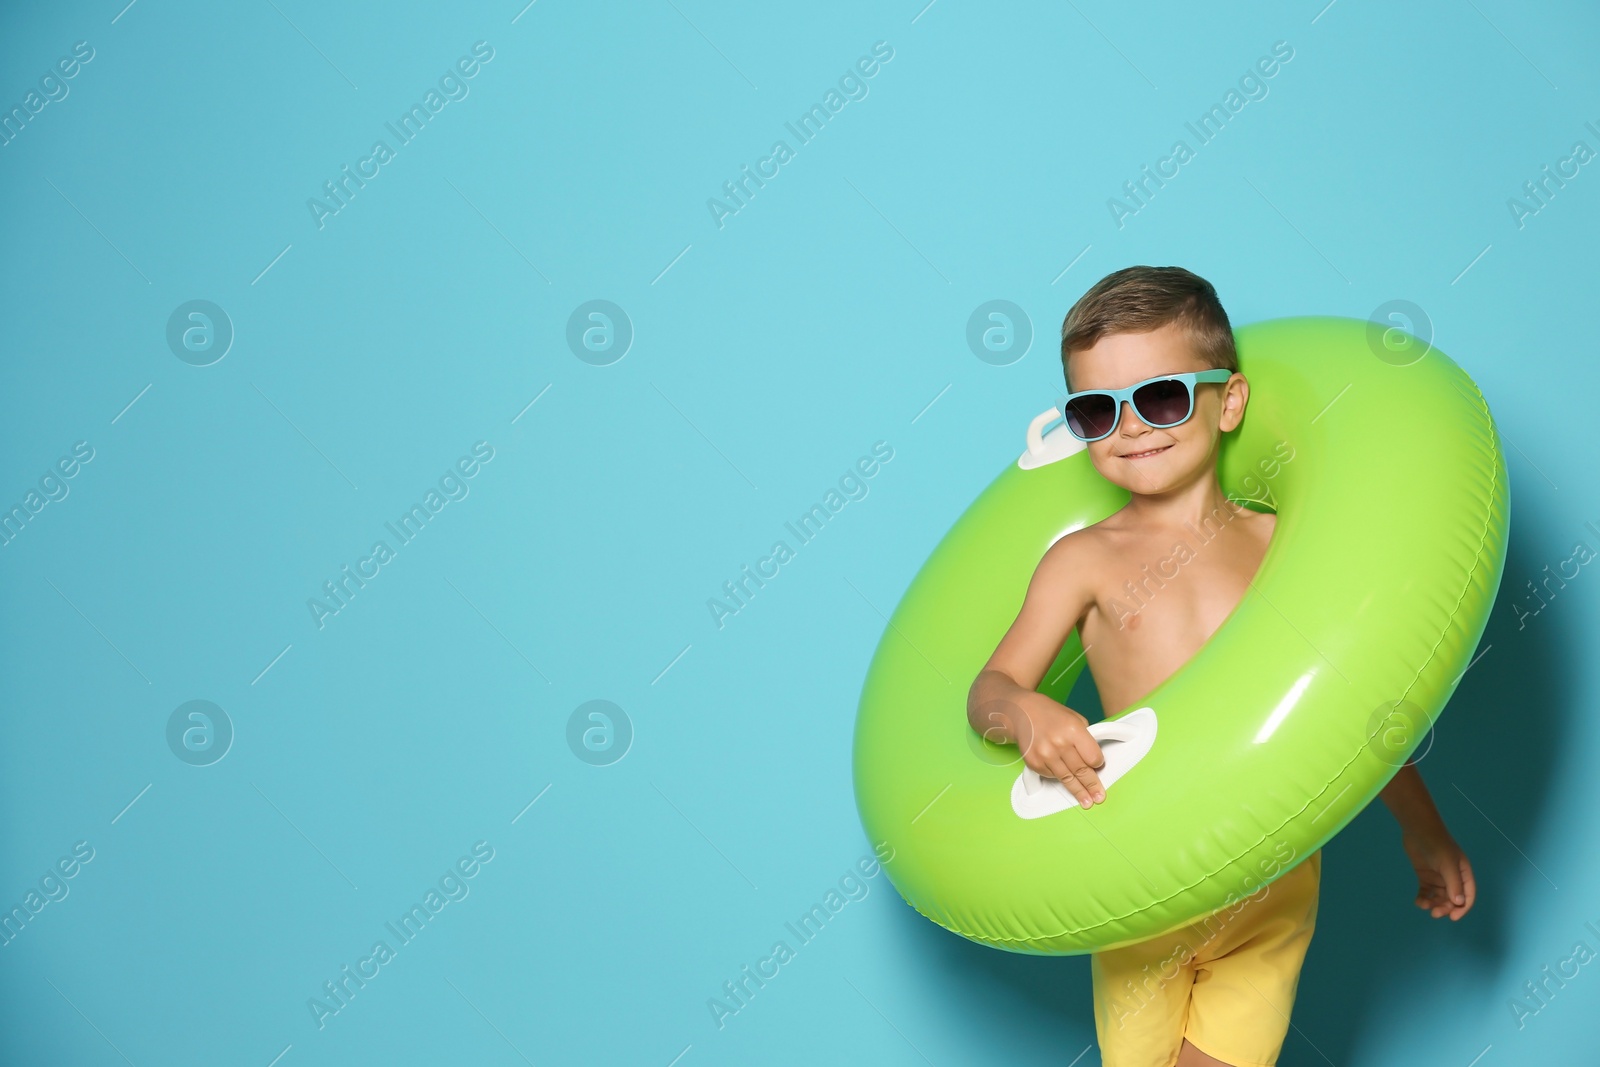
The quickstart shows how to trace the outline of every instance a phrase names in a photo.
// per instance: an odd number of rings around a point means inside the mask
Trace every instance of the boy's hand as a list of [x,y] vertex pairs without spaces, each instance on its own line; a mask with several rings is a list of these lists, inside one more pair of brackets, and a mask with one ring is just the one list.
[[1441,827],[1436,830],[1402,834],[1402,844],[1418,876],[1419,889],[1414,902],[1436,918],[1448,915],[1452,921],[1458,920],[1470,909],[1475,899],[1475,880],[1467,857],[1447,831]]
[[1042,776],[1058,779],[1085,809],[1105,799],[1105,791],[1094,769],[1105,764],[1099,744],[1088,730],[1088,719],[1037,691],[1017,696],[1012,732],[1016,739],[1025,764]]

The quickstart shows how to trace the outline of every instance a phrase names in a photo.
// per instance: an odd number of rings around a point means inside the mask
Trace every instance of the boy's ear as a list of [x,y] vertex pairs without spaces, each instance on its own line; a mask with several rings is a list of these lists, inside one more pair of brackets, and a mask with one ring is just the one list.
[[1219,427],[1222,432],[1228,432],[1238,427],[1242,420],[1248,400],[1249,386],[1244,376],[1236,372],[1234,376],[1224,383],[1223,405],[1219,421]]

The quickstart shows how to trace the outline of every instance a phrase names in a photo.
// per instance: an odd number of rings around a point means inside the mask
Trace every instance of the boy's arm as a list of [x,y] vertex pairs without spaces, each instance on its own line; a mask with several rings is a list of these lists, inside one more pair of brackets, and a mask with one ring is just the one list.
[[1449,834],[1416,765],[1408,761],[1380,792],[1380,796],[1399,824],[1403,833],[1428,835]]
[[1069,534],[1052,545],[1038,564],[1017,617],[971,686],[968,697],[968,716],[971,727],[995,743],[1018,743],[1025,764],[1040,774],[1059,779],[1084,808],[1104,799],[1104,791],[1093,768],[1103,765],[1103,757],[1084,716],[1037,692],[1037,686],[1092,600],[1091,588],[1084,578],[1089,547],[1085,539]]

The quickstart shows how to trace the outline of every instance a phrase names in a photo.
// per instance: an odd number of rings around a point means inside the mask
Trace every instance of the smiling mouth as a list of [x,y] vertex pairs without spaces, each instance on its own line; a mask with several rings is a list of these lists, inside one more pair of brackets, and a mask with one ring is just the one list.
[[1173,446],[1169,445],[1158,448],[1140,452],[1125,454],[1119,457],[1131,460],[1136,459],[1147,458],[1162,453]]

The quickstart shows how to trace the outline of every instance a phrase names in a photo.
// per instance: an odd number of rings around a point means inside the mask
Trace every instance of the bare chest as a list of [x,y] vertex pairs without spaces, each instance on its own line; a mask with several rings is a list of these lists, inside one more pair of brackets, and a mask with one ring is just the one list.
[[1094,601],[1080,625],[1088,662],[1108,715],[1121,710],[1141,699],[1190,659],[1218,629],[1244,597],[1265,553],[1268,518],[1261,517],[1203,539],[1199,537],[1124,538],[1110,545],[1096,576]]

